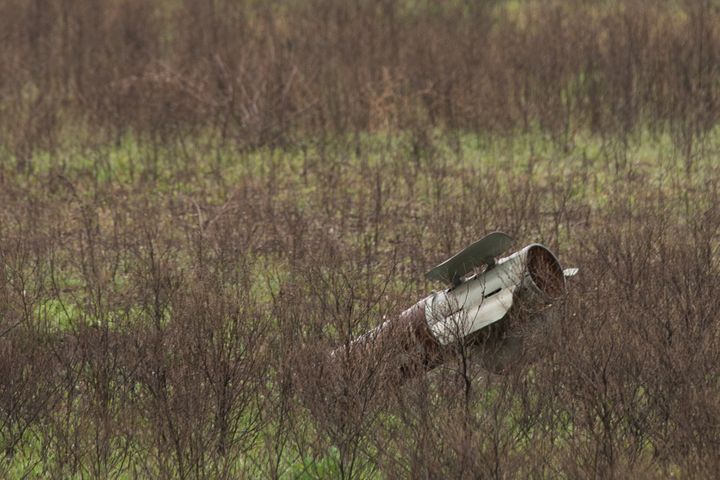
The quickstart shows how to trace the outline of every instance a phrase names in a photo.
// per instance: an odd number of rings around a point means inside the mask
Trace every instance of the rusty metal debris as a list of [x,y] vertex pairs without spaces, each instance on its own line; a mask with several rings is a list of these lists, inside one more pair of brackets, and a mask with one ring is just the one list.
[[521,312],[526,317],[535,315],[566,294],[566,278],[575,275],[578,270],[573,268],[563,270],[556,256],[546,247],[537,243],[531,244],[504,258],[497,258],[512,245],[512,239],[504,233],[493,232],[426,273],[427,279],[446,282],[449,286],[443,290],[434,292],[403,312],[396,318],[387,321],[353,341],[347,346],[332,352],[333,358],[343,352],[357,358],[389,351],[397,353],[393,357],[398,367],[393,371],[405,378],[427,371],[441,364],[449,350],[459,345],[465,346],[492,339],[495,343],[492,349],[484,349],[484,355],[494,357],[484,363],[500,365],[507,364],[507,357],[516,354],[519,342],[491,336],[492,328],[512,312]]

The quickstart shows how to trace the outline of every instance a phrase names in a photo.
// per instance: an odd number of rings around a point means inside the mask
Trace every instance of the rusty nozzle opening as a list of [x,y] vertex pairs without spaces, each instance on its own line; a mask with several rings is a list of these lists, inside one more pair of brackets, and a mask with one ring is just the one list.
[[533,245],[528,249],[527,256],[527,268],[528,276],[523,283],[523,287],[529,290],[536,295],[539,294],[541,299],[547,303],[559,298],[565,293],[565,277],[561,265],[553,253],[542,245]]

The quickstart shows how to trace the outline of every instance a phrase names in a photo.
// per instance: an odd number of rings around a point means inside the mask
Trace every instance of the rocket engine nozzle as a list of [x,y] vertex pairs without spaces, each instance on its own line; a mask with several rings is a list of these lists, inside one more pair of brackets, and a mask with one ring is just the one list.
[[559,262],[553,253],[545,247],[535,243],[527,248],[526,267],[527,275],[522,283],[518,296],[528,293],[540,297],[547,303],[562,297],[565,293],[566,289],[565,275]]

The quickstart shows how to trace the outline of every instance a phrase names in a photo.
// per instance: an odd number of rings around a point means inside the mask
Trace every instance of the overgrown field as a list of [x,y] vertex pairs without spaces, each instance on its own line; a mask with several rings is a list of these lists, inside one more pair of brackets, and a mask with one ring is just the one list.
[[[4,0],[0,10],[0,478],[718,478],[720,464],[720,5],[707,0],[602,2],[318,0],[286,1]],[[398,385],[383,373],[399,359],[390,351],[358,363],[342,353],[329,362],[329,352],[404,310],[440,285],[425,281],[425,271],[493,229],[506,231],[521,245],[537,241],[552,247],[566,266],[580,267],[566,297],[545,313],[539,327],[525,332],[523,356],[505,375],[490,374],[460,345],[438,369]]]

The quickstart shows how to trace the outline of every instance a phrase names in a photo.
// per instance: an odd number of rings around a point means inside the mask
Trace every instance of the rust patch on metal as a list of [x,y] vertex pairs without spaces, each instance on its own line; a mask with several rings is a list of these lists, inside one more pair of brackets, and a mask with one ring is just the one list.
[[350,362],[358,366],[367,363],[369,359],[383,359],[387,368],[383,368],[383,375],[389,377],[388,380],[401,380],[416,376],[438,366],[442,361],[444,350],[431,333],[426,321],[425,312],[425,301],[423,300],[403,312],[397,317],[384,323],[351,342],[349,345],[335,349],[330,355],[337,363],[342,355]]

